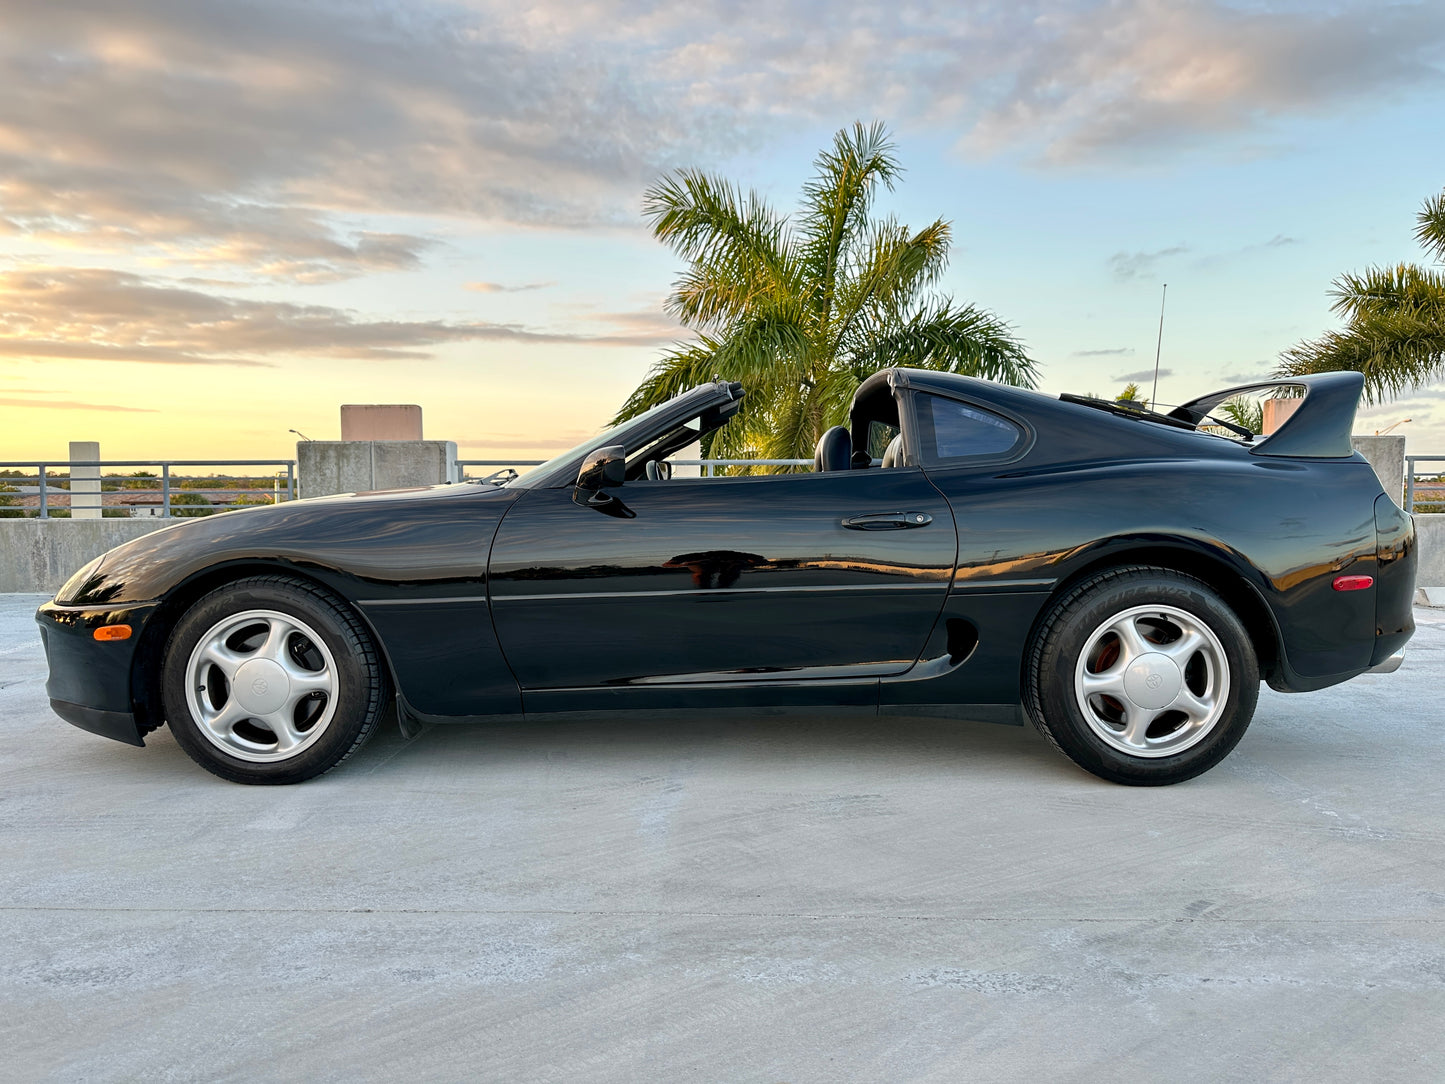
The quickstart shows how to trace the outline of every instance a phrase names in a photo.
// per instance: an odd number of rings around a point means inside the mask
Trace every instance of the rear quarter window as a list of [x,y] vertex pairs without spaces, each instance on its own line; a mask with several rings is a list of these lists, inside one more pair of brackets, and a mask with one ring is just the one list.
[[983,458],[992,458],[1006,455],[1018,448],[1025,439],[1025,433],[1017,424],[986,410],[954,400],[923,393],[918,398],[919,445],[923,462],[927,464],[948,464]]

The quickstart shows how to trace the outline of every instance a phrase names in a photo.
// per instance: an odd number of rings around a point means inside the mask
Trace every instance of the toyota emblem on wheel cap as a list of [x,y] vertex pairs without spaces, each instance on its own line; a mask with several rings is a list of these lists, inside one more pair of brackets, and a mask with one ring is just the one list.
[[258,696],[263,695],[269,690],[268,682],[263,678],[257,678],[251,682],[251,690]]
[[[1148,675],[1145,681],[1145,685],[1151,690],[1157,690],[1162,684],[1163,680],[1162,676],[1156,673]],[[260,692],[265,690],[256,690]]]

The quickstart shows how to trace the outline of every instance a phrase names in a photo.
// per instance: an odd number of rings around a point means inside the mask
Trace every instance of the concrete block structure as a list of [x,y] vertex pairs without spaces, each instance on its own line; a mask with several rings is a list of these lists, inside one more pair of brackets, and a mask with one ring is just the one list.
[[415,404],[345,404],[340,407],[341,439],[345,441],[421,441],[423,437],[422,407]]
[[1403,506],[1405,485],[1405,461],[1406,438],[1402,435],[1356,435],[1351,438],[1353,447],[1369,461],[1387,494],[1398,504]]
[[460,481],[455,441],[305,441],[297,444],[300,497],[313,497],[352,492],[362,492]]

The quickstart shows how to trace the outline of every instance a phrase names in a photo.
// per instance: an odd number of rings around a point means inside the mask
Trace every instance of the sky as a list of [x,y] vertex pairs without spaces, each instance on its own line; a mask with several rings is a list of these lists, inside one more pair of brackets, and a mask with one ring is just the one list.
[[[1110,393],[1153,376],[1162,285],[1168,283],[1158,400],[1171,403],[1270,373],[1282,349],[1334,327],[1329,284],[1341,272],[1426,257],[1411,239],[1419,204],[1445,185],[1445,3],[1002,0],[849,4],[838,0],[715,0],[655,5],[621,0],[289,2],[258,0],[0,0],[0,460],[66,459],[68,440],[100,440],[105,459],[293,458],[296,429],[315,439],[338,439],[340,403],[413,402],[423,406],[427,438],[457,440],[463,458],[543,458],[596,432],[669,344],[687,335],[662,309],[680,262],[649,235],[640,214],[644,189],[669,170],[694,166],[729,177],[789,211],[833,132],[857,120],[887,123],[907,173],[877,208],[917,228],[941,216],[952,223],[954,248],[940,291],[990,310],[1013,326],[1039,364],[1041,390]],[[1445,385],[1362,411],[1359,433],[1402,420],[1412,454],[1445,453]]]

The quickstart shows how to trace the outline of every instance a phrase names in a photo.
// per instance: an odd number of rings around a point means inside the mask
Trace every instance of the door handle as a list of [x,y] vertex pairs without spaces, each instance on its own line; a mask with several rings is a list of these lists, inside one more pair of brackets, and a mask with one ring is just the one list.
[[930,514],[922,512],[889,512],[868,514],[844,518],[841,525],[847,529],[871,531],[907,529],[922,527],[931,523],[933,518]]

